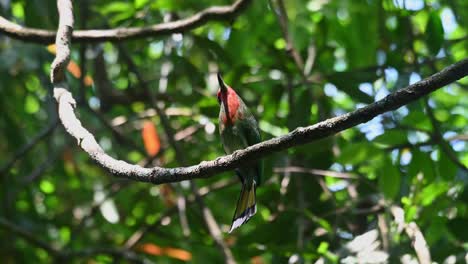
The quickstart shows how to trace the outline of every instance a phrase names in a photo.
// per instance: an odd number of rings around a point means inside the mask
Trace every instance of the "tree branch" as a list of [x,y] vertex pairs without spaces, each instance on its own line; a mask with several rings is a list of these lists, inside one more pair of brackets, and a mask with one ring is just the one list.
[[70,259],[79,258],[87,258],[102,254],[111,256],[115,258],[122,258],[126,260],[130,261],[130,263],[154,263],[147,259],[141,258],[134,252],[128,249],[122,248],[89,248],[81,250],[73,251],[68,251],[60,256],[62,259],[60,260],[65,260],[69,261]]
[[415,222],[406,223],[404,219],[404,210],[400,207],[395,205],[391,206],[390,210],[395,219],[394,221],[398,224],[398,232],[400,232],[404,229],[406,233],[411,240],[412,241],[412,245],[416,253],[419,263],[424,264],[428,264],[432,263],[431,260],[431,255],[426,241],[423,234],[420,229]]
[[[284,39],[286,43],[286,50],[288,54],[292,59],[300,72],[304,82],[307,78],[307,77],[304,71],[304,63],[302,57],[298,51],[295,47],[291,37],[289,33],[288,24],[288,18],[285,6],[283,0],[276,0],[277,10],[274,10],[274,14],[275,14],[278,20]],[[274,8],[273,1],[270,0],[270,5]]]
[[0,217],[0,228],[7,230],[6,232],[11,232],[15,234],[20,236],[27,241],[45,250],[52,255],[58,255],[59,251],[47,242],[39,239],[39,238],[34,235],[37,235],[22,228],[23,227],[18,226],[4,218]]
[[92,134],[88,132],[74,114],[74,100],[71,93],[64,89],[55,89],[54,95],[59,105],[59,116],[67,132],[78,140],[79,146],[85,151],[101,166],[117,176],[143,182],[150,182],[156,184],[175,182],[197,178],[205,178],[221,172],[233,169],[246,162],[259,159],[278,151],[301,145],[327,137],[370,120],[382,113],[396,109],[420,98],[444,86],[468,75],[468,58],[448,67],[441,71],[427,78],[389,95],[383,99],[349,113],[323,121],[307,127],[299,127],[285,135],[262,142],[242,150],[237,151],[230,155],[224,156],[211,161],[204,161],[195,166],[174,168],[163,168],[159,167],[149,168],[129,164],[124,161],[116,160],[105,153],[95,140]]
[[[198,27],[210,21],[232,20],[237,16],[250,4],[251,0],[238,0],[231,5],[227,6],[213,6],[205,9],[187,18],[171,22],[157,24],[144,27],[136,27],[109,29],[78,30],[73,33],[72,38],[74,42],[92,42],[115,41],[120,41],[130,39],[164,36],[174,33],[182,33]],[[57,32],[46,30],[23,27],[8,20],[0,15],[0,31],[13,38],[25,41],[40,43],[52,43]]]

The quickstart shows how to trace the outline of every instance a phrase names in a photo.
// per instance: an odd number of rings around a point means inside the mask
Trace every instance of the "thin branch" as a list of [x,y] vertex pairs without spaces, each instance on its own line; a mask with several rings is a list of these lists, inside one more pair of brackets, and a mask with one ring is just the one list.
[[15,162],[29,151],[39,142],[50,135],[54,131],[57,126],[59,122],[57,117],[54,117],[54,118],[47,127],[43,128],[38,134],[14,153],[14,154],[10,160],[5,163],[0,169],[0,175],[4,175],[15,163]]
[[391,212],[395,219],[395,221],[400,228],[400,230],[404,229],[409,238],[412,240],[412,245],[415,251],[420,264],[428,264],[432,263],[429,248],[423,234],[415,222],[405,223],[404,220],[404,211],[401,207],[395,206],[391,206]]
[[273,169],[273,172],[278,173],[304,173],[321,176],[326,177],[338,178],[343,179],[356,179],[360,178],[357,175],[350,173],[325,170],[317,169],[312,169],[300,167],[292,166],[282,168],[278,167]]
[[47,242],[39,239],[35,234],[24,229],[23,228],[12,223],[6,219],[2,218],[0,218],[0,227],[8,231],[6,232],[11,232],[15,234],[20,236],[27,241],[45,250],[52,255],[57,255],[59,254],[58,250],[51,245]]
[[59,154],[63,151],[60,151],[60,152],[48,155],[46,160],[42,163],[26,177],[24,177],[23,182],[24,185],[27,185],[34,181],[35,181],[42,175],[43,175],[46,170],[55,163],[59,156]]
[[434,141],[439,145],[442,151],[446,154],[449,159],[461,169],[465,171],[465,172],[468,171],[468,167],[463,164],[458,158],[456,154],[449,144],[444,140],[440,126],[440,125],[437,119],[436,119],[432,109],[429,104],[428,99],[425,99],[424,101],[427,114],[432,125],[434,131],[433,136]]
[[113,256],[115,258],[122,258],[126,260],[131,261],[131,263],[154,263],[146,259],[140,258],[137,254],[130,250],[123,248],[89,248],[85,249],[73,251],[69,251],[59,257],[64,260],[68,260],[74,258],[87,258],[102,254],[107,255]]
[[[175,21],[157,24],[144,27],[135,27],[111,29],[78,30],[74,32],[72,37],[74,42],[92,42],[115,41],[120,41],[130,39],[165,36],[174,33],[182,33],[193,29],[203,25],[210,21],[227,21],[232,20],[240,14],[253,0],[238,0],[231,5],[227,6],[213,6],[205,9],[187,18]],[[13,38],[25,41],[40,43],[53,43],[56,33],[55,31],[46,30],[24,27],[14,23],[0,16],[0,31]]]
[[[289,33],[288,24],[288,19],[286,9],[283,0],[276,0],[277,10],[278,11],[274,11],[279,23],[281,31],[282,31],[283,37],[286,43],[286,50],[289,55],[293,60],[301,74],[301,77],[305,80],[307,79],[304,70],[304,63],[302,58],[299,53],[295,47],[293,42]],[[274,6],[273,5],[272,0],[270,0],[270,5]]]
[[418,99],[444,86],[468,75],[468,58],[448,67],[437,73],[405,88],[398,90],[382,99],[369,105],[346,114],[323,121],[307,127],[299,127],[288,134],[265,141],[237,151],[230,155],[224,156],[211,161],[204,161],[197,165],[188,167],[168,168],[155,167],[151,168],[143,168],[137,165],[133,165],[121,160],[116,160],[105,153],[96,141],[93,135],[83,127],[74,113],[75,101],[71,93],[65,89],[54,89],[54,96],[58,103],[59,116],[67,132],[78,140],[78,144],[94,160],[101,166],[117,176],[143,182],[150,182],[156,184],[175,182],[197,178],[206,178],[218,173],[234,169],[247,162],[260,159],[276,152],[328,137],[344,130],[366,122],[385,112],[394,110]]

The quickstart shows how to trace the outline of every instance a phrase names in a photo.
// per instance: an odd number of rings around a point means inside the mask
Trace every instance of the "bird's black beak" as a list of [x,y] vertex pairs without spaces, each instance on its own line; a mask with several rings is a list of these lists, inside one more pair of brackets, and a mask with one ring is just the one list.
[[218,81],[220,88],[221,93],[225,94],[227,91],[227,86],[223,79],[222,78],[220,73],[217,74]]

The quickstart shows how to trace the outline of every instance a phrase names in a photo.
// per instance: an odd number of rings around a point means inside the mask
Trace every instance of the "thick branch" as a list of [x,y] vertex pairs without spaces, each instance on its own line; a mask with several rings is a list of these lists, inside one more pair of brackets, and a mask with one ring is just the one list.
[[[237,16],[247,7],[251,0],[238,0],[230,6],[213,6],[205,9],[187,18],[171,22],[157,24],[145,27],[136,27],[96,30],[98,29],[88,30],[78,30],[74,32],[72,37],[74,42],[91,42],[114,41],[120,41],[126,39],[132,39],[150,37],[155,37],[167,35],[174,33],[182,33],[198,27],[210,21],[231,20]],[[23,27],[8,20],[0,16],[0,31],[11,37],[25,41],[40,43],[52,43],[57,32],[46,30]]]
[[158,184],[170,182],[175,182],[197,178],[205,178],[224,171],[231,170],[246,162],[259,159],[278,151],[301,145],[327,137],[370,120],[384,112],[391,111],[418,99],[442,87],[468,75],[468,58],[448,67],[432,76],[389,95],[383,99],[349,113],[323,121],[311,126],[297,128],[288,134],[259,143],[242,150],[237,151],[230,155],[221,157],[211,161],[204,161],[195,166],[174,168],[163,168],[159,167],[149,168],[129,164],[124,161],[116,160],[105,153],[91,134],[84,128],[74,114],[74,100],[71,93],[64,89],[55,89],[54,95],[59,105],[59,115],[62,122],[67,131],[78,140],[80,147],[88,153],[91,158],[114,175],[138,181]]

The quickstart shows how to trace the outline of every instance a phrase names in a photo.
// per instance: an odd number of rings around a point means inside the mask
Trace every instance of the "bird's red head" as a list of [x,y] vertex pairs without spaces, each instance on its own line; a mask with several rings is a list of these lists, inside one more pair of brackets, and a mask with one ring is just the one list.
[[239,99],[235,91],[229,86],[224,82],[220,74],[217,74],[218,80],[220,87],[217,93],[218,102],[224,109],[225,114],[223,120],[224,123],[230,122],[230,123],[234,122],[237,118],[237,111],[240,104]]

